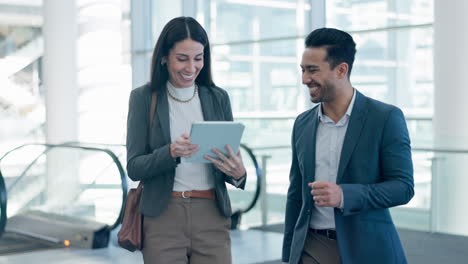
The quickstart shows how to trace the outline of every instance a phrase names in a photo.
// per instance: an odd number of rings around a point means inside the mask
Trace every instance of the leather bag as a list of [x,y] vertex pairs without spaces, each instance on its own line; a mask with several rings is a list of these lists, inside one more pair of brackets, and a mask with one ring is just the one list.
[[[141,195],[143,188],[143,181],[140,181],[137,188],[132,188],[128,193],[126,198],[124,211],[121,228],[118,234],[118,243],[121,247],[133,252],[136,250],[141,250],[143,246],[143,215],[139,212],[139,207]],[[152,94],[151,102],[149,126],[148,137],[148,146],[151,133],[152,123],[155,111],[156,105],[156,94],[154,91]]]

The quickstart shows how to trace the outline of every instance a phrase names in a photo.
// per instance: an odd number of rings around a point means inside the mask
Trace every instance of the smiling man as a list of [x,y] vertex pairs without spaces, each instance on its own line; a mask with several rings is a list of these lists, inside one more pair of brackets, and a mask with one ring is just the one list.
[[307,36],[301,64],[303,84],[307,86],[311,100],[316,106],[298,116],[295,122],[292,135],[292,161],[286,209],[285,230],[282,262],[310,264],[355,263],[365,264],[406,263],[404,252],[398,235],[391,218],[388,208],[408,203],[414,194],[413,171],[409,136],[402,111],[396,107],[369,98],[362,94],[351,85],[350,76],[356,51],[354,39],[345,32],[330,28],[322,28],[314,31]]

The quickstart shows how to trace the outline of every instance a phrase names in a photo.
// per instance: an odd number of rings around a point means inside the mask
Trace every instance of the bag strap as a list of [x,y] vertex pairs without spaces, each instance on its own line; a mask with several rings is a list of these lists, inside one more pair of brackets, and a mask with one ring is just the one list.
[[[154,114],[155,116],[156,105],[157,99],[157,95],[155,91],[153,91],[152,94],[151,99],[150,112],[149,119],[148,138],[148,145],[151,137],[151,132],[153,124]],[[138,185],[137,190],[142,188],[143,186],[143,180],[141,180]]]
[[149,124],[148,143],[151,136],[151,131],[153,123],[153,121],[155,113],[157,97],[157,95],[155,91],[153,91],[152,94],[150,110]]

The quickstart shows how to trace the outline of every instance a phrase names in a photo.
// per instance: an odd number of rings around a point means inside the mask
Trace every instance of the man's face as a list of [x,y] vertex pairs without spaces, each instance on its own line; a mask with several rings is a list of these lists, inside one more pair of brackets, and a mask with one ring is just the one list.
[[301,66],[302,72],[302,83],[308,87],[312,103],[326,102],[330,102],[334,100],[336,95],[336,87],[334,83],[337,78],[335,70],[330,70],[330,64],[325,59],[327,55],[327,51],[326,48],[320,47],[311,47],[305,49],[302,58]]

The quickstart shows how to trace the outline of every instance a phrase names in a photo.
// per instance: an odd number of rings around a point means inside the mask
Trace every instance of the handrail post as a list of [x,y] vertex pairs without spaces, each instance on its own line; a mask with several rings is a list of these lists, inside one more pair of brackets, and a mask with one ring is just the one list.
[[261,214],[261,224],[262,228],[267,226],[268,218],[268,208],[267,189],[266,191],[267,185],[266,177],[267,173],[267,160],[272,157],[269,155],[263,155],[261,156],[262,164],[262,169],[261,190],[260,198]]
[[430,232],[435,233],[440,231],[439,224],[440,209],[439,204],[439,189],[440,185],[439,178],[439,174],[440,164],[443,159],[444,158],[435,156],[431,158],[431,187],[430,210]]

